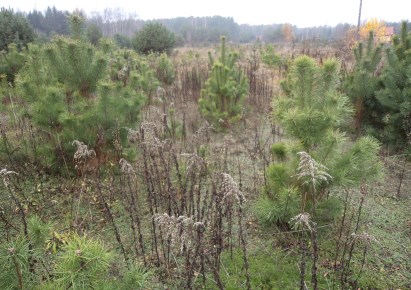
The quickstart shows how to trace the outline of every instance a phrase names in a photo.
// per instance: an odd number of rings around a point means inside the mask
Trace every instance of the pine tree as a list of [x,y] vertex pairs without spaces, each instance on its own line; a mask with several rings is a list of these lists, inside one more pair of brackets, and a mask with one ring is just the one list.
[[46,55],[49,62],[49,65],[53,70],[59,82],[65,85],[67,94],[76,90],[83,98],[90,98],[92,93],[96,90],[98,81],[104,76],[107,63],[104,57],[97,52],[91,45],[85,41],[62,37],[57,37],[46,50]]
[[[262,209],[271,206],[270,215],[277,223],[288,223],[290,215],[311,210],[315,217],[315,209],[323,205],[327,198],[326,191],[333,186],[358,186],[362,182],[377,178],[381,172],[381,165],[378,158],[379,143],[375,139],[368,137],[362,137],[353,143],[349,142],[342,130],[345,124],[350,123],[352,110],[348,97],[338,92],[339,78],[339,62],[334,59],[326,60],[322,66],[317,64],[314,59],[307,56],[299,56],[293,63],[287,80],[282,83],[284,94],[276,97],[273,103],[273,116],[277,124],[283,127],[286,135],[291,139],[283,146],[274,146],[272,151],[277,162],[270,165],[267,171],[267,181],[266,196],[262,198]],[[327,210],[334,211],[334,207]]]
[[344,81],[344,90],[351,100],[354,105],[355,111],[355,129],[360,129],[363,122],[370,123],[375,126],[376,124],[376,118],[381,109],[377,100],[376,101],[375,93],[378,89],[379,85],[379,81],[376,75],[381,59],[383,46],[375,44],[373,31],[370,31],[365,48],[361,41],[354,50],[355,63],[353,71],[349,74]]
[[339,62],[334,59],[326,60],[322,66],[316,64],[314,59],[302,55],[294,61],[287,81],[282,84],[286,93],[273,102],[273,111],[274,117],[284,129],[287,135],[291,137],[300,145],[292,146],[293,150],[289,149],[289,154],[293,152],[304,151],[308,153],[316,160],[327,167],[329,172],[333,177],[332,185],[359,185],[362,181],[376,178],[380,171],[380,164],[378,158],[379,144],[375,139],[365,136],[350,144],[343,130],[345,125],[351,123],[352,110],[348,98],[338,90],[339,82]]
[[28,43],[32,42],[35,36],[34,31],[25,18],[21,13],[16,13],[12,10],[9,10],[2,7],[0,10],[0,51],[9,49],[7,48],[12,42],[16,45],[18,49],[22,49],[23,47],[27,47]]
[[377,92],[377,98],[385,112],[383,119],[385,123],[383,140],[391,144],[398,149],[402,148],[405,146],[410,146],[411,138],[411,33],[407,29],[408,23],[403,21],[400,35],[396,35],[393,39],[393,46],[387,49],[386,54],[386,58],[387,64],[384,70],[381,80],[383,88]]
[[73,235],[63,247],[56,264],[56,273],[57,277],[56,281],[59,288],[64,289],[72,288],[73,289],[94,289],[103,281],[107,281],[107,274],[109,267],[109,263],[112,258],[113,254],[105,249],[104,245],[99,241],[84,237]]
[[69,16],[69,22],[71,33],[72,38],[78,40],[84,38],[84,26],[85,20],[83,16],[80,13],[76,12]]
[[7,82],[14,84],[15,77],[20,70],[24,65],[26,58],[26,50],[19,51],[15,43],[13,43],[8,45],[8,51],[0,51],[0,75],[4,74],[7,78]]
[[201,96],[199,103],[200,111],[204,117],[217,124],[222,121],[225,123],[229,123],[239,119],[241,115],[244,99],[248,92],[248,83],[247,79],[240,70],[235,66],[238,59],[238,54],[234,53],[227,53],[225,37],[221,37],[220,52],[220,56],[216,62],[209,52],[209,59],[212,69],[209,78],[206,82],[204,87],[201,92]]
[[288,135],[293,137],[300,141],[307,152],[308,152],[322,144],[325,139],[342,125],[350,121],[352,109],[349,105],[349,101],[347,97],[338,92],[339,76],[339,64],[337,60],[333,59],[325,61],[323,66],[317,65],[314,59],[306,56],[302,56],[297,58],[294,62],[287,80],[281,84],[286,95],[278,97],[273,103],[274,116],[284,128]]
[[86,34],[88,39],[92,45],[96,46],[99,42],[103,35],[102,30],[97,24],[91,23],[93,24],[88,25]]
[[[71,144],[73,140],[81,140],[98,153],[96,158],[104,158],[108,150],[112,149],[114,138],[118,137],[115,132],[120,131],[121,142],[126,143],[126,127],[134,127],[138,119],[140,110],[149,95],[154,90],[151,83],[158,82],[154,77],[154,72],[145,70],[148,66],[143,66],[134,52],[112,50],[107,46],[104,51],[94,47],[83,39],[75,40],[71,38],[57,37],[52,44],[45,47],[31,46],[26,65],[18,77],[18,87],[21,95],[27,102],[24,115],[32,120],[46,141],[37,147],[37,156],[44,158],[43,163],[48,167],[62,168],[61,164],[70,164],[75,149]],[[110,65],[110,75],[106,64],[108,58]]]
[[157,57],[156,70],[156,75],[159,80],[165,85],[172,85],[175,79],[175,70],[174,66],[172,62],[168,57],[167,54],[164,53]]
[[274,46],[272,45],[266,45],[261,51],[261,55],[263,63],[272,68],[275,67],[281,66],[285,61],[275,50]]
[[139,31],[136,32],[132,40],[133,47],[137,52],[142,54],[157,53],[165,53],[170,54],[175,44],[175,37],[174,33],[170,32],[162,23],[156,22],[149,22]]

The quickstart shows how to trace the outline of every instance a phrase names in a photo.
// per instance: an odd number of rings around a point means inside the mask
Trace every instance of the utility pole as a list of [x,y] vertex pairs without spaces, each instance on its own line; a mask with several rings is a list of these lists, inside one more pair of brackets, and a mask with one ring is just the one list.
[[358,17],[357,33],[357,41],[359,38],[359,33],[361,22],[361,18],[362,4],[362,0],[360,0],[359,12]]

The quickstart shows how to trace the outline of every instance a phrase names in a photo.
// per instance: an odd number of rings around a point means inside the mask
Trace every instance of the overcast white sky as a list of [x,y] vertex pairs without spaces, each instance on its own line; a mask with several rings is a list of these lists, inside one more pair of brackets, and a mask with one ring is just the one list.
[[[42,11],[49,6],[54,6],[58,9],[72,11],[77,8],[84,10],[88,13],[92,11],[102,11],[106,8],[123,8],[126,13],[137,14],[140,19],[147,19],[170,18],[181,16],[210,16],[217,15],[233,17],[237,23],[262,24],[291,23],[300,27],[326,25],[335,25],[339,23],[347,23],[356,24],[357,20],[360,0],[273,0],[269,1],[257,0],[238,0],[234,1],[214,0],[118,0],[56,0],[52,1],[42,0],[2,0],[0,6],[14,8],[15,10],[28,11],[35,9]],[[399,21],[411,18],[411,0],[363,0],[362,19],[376,18],[388,21]]]

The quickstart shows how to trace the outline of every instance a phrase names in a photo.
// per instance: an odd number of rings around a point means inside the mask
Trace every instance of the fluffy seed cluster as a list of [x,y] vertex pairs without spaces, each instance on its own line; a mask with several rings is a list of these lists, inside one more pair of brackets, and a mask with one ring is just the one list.
[[5,168],[0,171],[0,176],[2,177],[4,185],[7,187],[9,185],[10,181],[10,176],[13,175],[17,175],[19,174],[14,171],[10,171]]
[[128,128],[127,127],[128,135],[127,133],[127,138],[130,143],[137,143],[139,141],[140,137],[140,133],[138,131]]
[[373,236],[365,232],[364,232],[360,234],[358,234],[352,233],[351,236],[355,242],[356,241],[357,241],[365,245],[366,246],[371,246],[372,243],[378,243],[378,240]]
[[196,172],[196,168],[199,168],[201,171],[202,173],[206,168],[206,164],[205,160],[201,157],[194,153],[184,153],[180,156],[187,158],[186,167],[186,169],[187,175],[192,172]]
[[161,99],[165,97],[166,93],[165,89],[159,86],[158,88],[157,86],[156,94],[157,98]]
[[77,150],[74,155],[74,161],[76,165],[76,166],[83,163],[87,160],[93,156],[96,156],[96,153],[93,149],[89,150],[87,144],[86,146],[83,142],[76,140],[75,139],[72,143],[73,146],[76,146]]
[[145,110],[144,108],[143,115],[144,115],[143,120],[144,120],[141,126],[142,130],[144,127],[151,126],[156,132],[156,133],[160,131],[164,125],[163,122],[164,115],[162,111],[157,107],[152,105],[149,105]]
[[296,217],[291,218],[290,223],[293,224],[293,227],[298,230],[302,230],[307,229],[311,232],[314,230],[312,226],[316,224],[315,223],[311,221],[311,217],[309,213],[301,213],[295,216]]
[[223,173],[222,176],[223,180],[222,181],[223,197],[223,201],[226,201],[232,204],[235,200],[236,201],[241,205],[246,201],[244,194],[240,191],[238,185],[230,175],[226,173]]
[[134,175],[135,172],[134,169],[131,164],[127,162],[128,161],[122,158],[121,158],[119,162],[120,168],[120,170],[123,174],[128,175]]
[[144,140],[147,141],[154,140],[152,139],[157,138],[158,134],[157,135],[158,130],[157,126],[155,123],[151,122],[143,122],[140,127],[142,132],[144,132]]
[[214,128],[212,124],[210,125],[206,120],[205,123],[196,131],[194,135],[193,140],[195,144],[200,144],[205,143],[209,141],[209,134]]
[[331,175],[326,172],[327,168],[323,165],[314,160],[307,152],[301,151],[303,152],[296,153],[300,156],[300,160],[299,164],[297,178],[305,180],[302,184],[311,184],[315,188],[322,182],[328,182],[333,179]]
[[166,238],[170,241],[172,246],[179,246],[180,252],[192,248],[196,230],[197,231],[204,232],[206,226],[201,222],[195,222],[191,217],[181,216],[177,217],[173,215],[169,216],[166,212],[162,214],[154,214],[153,218],[156,225],[165,231]]

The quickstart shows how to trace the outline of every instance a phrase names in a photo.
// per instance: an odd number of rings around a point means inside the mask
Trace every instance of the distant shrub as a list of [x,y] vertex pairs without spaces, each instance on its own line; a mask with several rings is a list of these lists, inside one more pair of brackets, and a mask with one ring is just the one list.
[[175,44],[175,35],[171,32],[162,24],[158,22],[150,22],[145,25],[141,30],[136,32],[132,40],[133,48],[139,53],[144,54],[148,54],[152,52],[161,53],[165,53],[170,54]]
[[172,62],[168,57],[166,53],[162,53],[158,58],[158,62],[156,68],[156,75],[159,80],[163,83],[167,85],[172,85],[175,79],[175,71],[174,66]]
[[123,48],[132,48],[132,42],[130,38],[124,35],[116,34],[113,38],[118,47]]
[[274,67],[282,65],[284,62],[284,61],[280,55],[276,53],[275,48],[271,45],[266,45],[263,50],[262,48],[261,54],[263,63],[270,67]]
[[33,28],[29,24],[27,20],[22,13],[16,13],[10,9],[1,8],[0,13],[0,51],[5,50],[7,51],[10,44],[13,43],[20,49],[23,47],[27,47],[28,43],[33,42],[35,35]]
[[248,93],[249,88],[247,78],[243,76],[243,73],[235,65],[238,59],[238,55],[235,53],[227,53],[226,48],[226,37],[221,37],[220,54],[218,60],[214,60],[209,52],[210,65],[212,66],[209,77],[204,87],[201,92],[201,97],[199,101],[199,106],[201,114],[216,125],[221,127],[221,124],[229,124],[240,119],[243,108],[244,99]]

